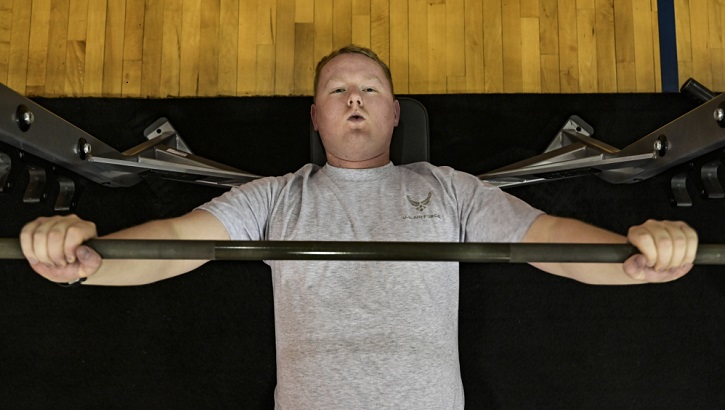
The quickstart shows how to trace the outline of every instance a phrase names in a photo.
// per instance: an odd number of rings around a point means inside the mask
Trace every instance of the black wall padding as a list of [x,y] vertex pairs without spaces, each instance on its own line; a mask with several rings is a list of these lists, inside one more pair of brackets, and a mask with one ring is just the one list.
[[[0,402],[4,408],[272,408],[275,377],[273,311],[268,267],[260,262],[214,262],[181,277],[142,287],[63,289],[36,276],[21,260],[0,262]],[[544,274],[526,265],[465,264],[461,268],[460,349],[467,408],[722,408],[725,404],[725,271],[718,267],[696,267],[686,278],[670,284],[629,287],[594,287]],[[431,162],[478,174],[540,153],[569,116],[575,113],[595,127],[597,137],[620,149],[696,106],[697,102],[679,94],[622,94],[614,95],[417,95],[430,114]],[[139,100],[135,99],[36,99],[42,105],[121,151],[143,142],[142,130],[160,116],[167,117],[197,154],[256,174],[277,175],[296,170],[308,160],[309,98],[300,97]],[[575,217],[620,232],[648,218],[683,219],[697,228],[704,243],[725,242],[725,201],[701,199],[693,182],[693,207],[675,208],[670,201],[669,180],[675,172],[690,169],[695,177],[703,160],[722,157],[721,151],[707,157],[635,185],[611,185],[591,176],[514,189],[510,192],[553,214]],[[222,192],[214,188],[164,181],[149,181],[130,188],[107,188],[80,179],[81,192],[74,212],[97,223],[101,234],[147,220],[178,215]],[[0,236],[16,236],[24,223],[40,215],[52,214],[52,202],[22,204],[25,176],[18,171],[9,192],[0,194]]]

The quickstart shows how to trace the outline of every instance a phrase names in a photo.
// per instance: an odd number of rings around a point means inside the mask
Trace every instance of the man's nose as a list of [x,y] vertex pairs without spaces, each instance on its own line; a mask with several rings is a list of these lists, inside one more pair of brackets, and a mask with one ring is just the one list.
[[348,106],[352,106],[356,104],[359,106],[363,106],[363,101],[361,96],[360,93],[356,92],[357,91],[353,91],[349,93],[348,98]]

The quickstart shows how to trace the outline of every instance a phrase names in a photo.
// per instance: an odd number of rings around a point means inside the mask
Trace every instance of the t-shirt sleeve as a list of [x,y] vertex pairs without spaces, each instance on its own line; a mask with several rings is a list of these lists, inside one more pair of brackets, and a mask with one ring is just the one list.
[[231,240],[264,240],[267,222],[279,186],[284,184],[284,177],[270,177],[256,180],[240,186],[234,187],[222,195],[196,208],[212,213],[224,225],[228,232]]
[[522,200],[503,191],[499,188],[484,182],[471,175],[460,172],[456,172],[454,177],[456,181],[456,194],[461,223],[462,242],[501,242],[512,243],[521,241],[535,219],[544,213]]

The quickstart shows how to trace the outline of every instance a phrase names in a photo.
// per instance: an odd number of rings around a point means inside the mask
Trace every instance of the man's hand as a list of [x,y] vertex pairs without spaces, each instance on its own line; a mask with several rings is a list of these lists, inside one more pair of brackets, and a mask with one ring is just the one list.
[[649,282],[664,282],[676,279],[686,274],[692,267],[697,252],[698,240],[697,232],[684,222],[662,221],[647,220],[644,224],[630,227],[627,237],[628,241],[638,249],[640,253],[629,258],[624,264],[624,272],[635,280]]
[[67,283],[91,276],[99,269],[102,261],[100,255],[82,243],[97,236],[95,224],[81,219],[74,215],[64,216],[42,217],[25,225],[21,231],[20,240],[23,253],[33,269],[42,276],[54,282]]

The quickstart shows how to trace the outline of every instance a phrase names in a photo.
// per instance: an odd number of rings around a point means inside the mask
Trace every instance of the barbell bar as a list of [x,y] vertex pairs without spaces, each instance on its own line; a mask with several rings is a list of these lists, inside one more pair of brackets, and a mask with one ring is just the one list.
[[[205,240],[140,240],[92,239],[86,243],[105,259],[208,260],[323,260],[408,261],[448,261],[490,263],[570,262],[591,263],[621,263],[637,251],[629,244],[520,243],[384,242],[345,241],[341,242],[325,241],[227,241]],[[700,244],[694,264],[709,265],[725,265],[725,244]],[[18,238],[0,238],[0,260],[24,259]]]

